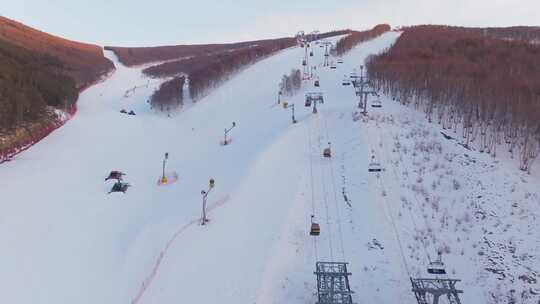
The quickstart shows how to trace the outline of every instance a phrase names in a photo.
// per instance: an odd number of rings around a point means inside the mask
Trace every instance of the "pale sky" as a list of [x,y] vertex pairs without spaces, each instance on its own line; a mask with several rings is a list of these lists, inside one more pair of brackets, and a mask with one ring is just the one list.
[[290,36],[301,30],[308,32],[315,30],[326,31],[334,29],[365,29],[379,23],[389,23],[393,26],[420,24],[442,24],[472,26],[540,25],[540,0],[330,0],[269,0],[265,1],[249,0],[157,0],[151,1],[131,0],[0,0],[0,15],[16,20],[41,30],[70,39],[102,45],[143,46],[202,43],[218,43]]

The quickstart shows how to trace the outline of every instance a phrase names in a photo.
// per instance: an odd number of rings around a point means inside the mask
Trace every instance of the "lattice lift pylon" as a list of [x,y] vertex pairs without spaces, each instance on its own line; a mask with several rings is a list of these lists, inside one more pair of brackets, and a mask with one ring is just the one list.
[[325,47],[324,59],[323,66],[325,66],[325,67],[330,65],[329,60],[330,53],[329,52],[329,47],[333,44],[330,42],[326,41],[322,43]]
[[351,292],[348,276],[352,274],[347,271],[347,263],[343,262],[316,262],[316,270],[314,273],[317,277],[317,288],[318,300],[315,304],[353,304],[352,299],[352,290]]
[[455,286],[457,282],[462,281],[457,279],[428,278],[411,278],[412,288],[417,300],[417,304],[438,304],[441,296],[445,296],[450,304],[461,304],[459,297],[459,294],[464,292],[462,290],[458,290]]

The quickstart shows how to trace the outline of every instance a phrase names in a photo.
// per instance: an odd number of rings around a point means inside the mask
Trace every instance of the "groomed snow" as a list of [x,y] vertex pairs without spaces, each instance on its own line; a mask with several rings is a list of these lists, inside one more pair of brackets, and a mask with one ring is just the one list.
[[[354,301],[358,303],[414,303],[407,271],[414,275],[425,274],[426,258],[417,237],[425,230],[425,221],[438,224],[441,212],[402,202],[401,196],[414,202],[417,163],[423,161],[393,148],[397,139],[414,152],[415,141],[423,138],[422,130],[432,130],[425,139],[440,140],[443,151],[437,159],[442,165],[445,153],[464,154],[456,144],[436,137],[436,126],[421,123],[423,117],[383,97],[383,109],[370,109],[370,120],[353,120],[357,101],[352,86],[341,86],[343,75],[357,69],[367,56],[389,47],[400,33],[391,32],[354,48],[334,70],[322,67],[324,49],[315,45],[312,59],[316,64],[322,87],[314,89],[312,81],[306,81],[301,92],[285,101],[295,104],[297,124],[291,124],[290,110],[276,104],[278,81],[293,68],[301,68],[302,48],[287,49],[244,70],[203,99],[170,118],[152,112],[146,101],[158,83],[141,76],[141,68],[125,68],[110,52],[105,53],[118,68],[109,79],[86,90],[80,97],[78,114],[62,128],[0,168],[2,191],[0,219],[0,283],[4,303],[161,303],[316,303],[316,290],[314,269],[316,260],[349,262]],[[486,272],[476,250],[467,250],[465,256],[457,254],[483,235],[471,227],[473,219],[468,224],[433,229],[439,238],[468,234],[470,242],[448,241],[452,251],[446,257],[454,276],[465,280],[459,287],[466,289],[463,303],[485,303],[496,283],[479,284]],[[445,185],[429,191],[441,197],[441,207],[453,221],[468,212],[469,200],[459,198],[475,191],[472,186],[481,173],[454,163],[453,172],[438,179]],[[126,194],[106,194],[113,183],[103,181],[111,169],[124,171],[131,187]],[[156,186],[164,152],[170,153],[167,170],[179,173],[178,182],[167,186]],[[200,227],[201,190],[206,189],[210,178],[215,178],[216,186],[209,195],[209,224]],[[322,91],[325,99],[316,116],[303,106],[304,92]],[[368,174],[367,168],[372,149],[387,169],[379,175]],[[516,196],[531,191],[530,207],[538,203],[538,180],[532,177]],[[443,196],[452,190],[452,174],[469,177],[472,181],[462,181],[463,192]],[[321,236],[314,240],[309,234],[310,217],[313,213],[321,226]],[[224,130],[233,121],[238,125],[231,131],[232,144],[220,146]],[[325,160],[321,153],[330,141],[334,157]],[[135,111],[137,116],[119,114],[121,108]],[[438,242],[426,246],[433,258]],[[434,170],[426,169],[425,179],[431,183]],[[536,241],[540,232],[532,227],[528,230]],[[494,161],[467,153],[487,164]],[[492,180],[491,190],[498,191],[498,180]],[[410,170],[410,181],[402,176],[404,170]],[[532,260],[531,267],[537,267],[538,260]],[[501,164],[501,170],[513,170]],[[519,178],[530,179],[514,171]],[[396,235],[400,237],[403,256]],[[417,213],[411,215],[408,206]]]

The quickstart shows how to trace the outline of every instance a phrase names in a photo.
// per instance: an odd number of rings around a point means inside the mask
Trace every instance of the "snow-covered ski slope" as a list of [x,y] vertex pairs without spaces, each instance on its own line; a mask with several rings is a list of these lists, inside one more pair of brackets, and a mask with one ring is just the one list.
[[[295,104],[297,124],[291,124],[291,111],[276,104],[278,84],[282,75],[301,67],[302,48],[289,48],[242,71],[203,99],[170,118],[153,113],[145,101],[158,84],[141,76],[141,68],[124,68],[111,53],[107,53],[118,69],[109,79],[85,91],[80,97],[78,114],[62,128],[0,168],[1,195],[0,208],[0,283],[3,302],[10,303],[242,303],[316,303],[315,261],[348,261],[355,303],[414,303],[408,274],[425,276],[426,250],[433,257],[442,237],[454,238],[446,243],[452,250],[447,259],[453,276],[464,279],[464,303],[487,303],[488,291],[495,289],[478,252],[482,247],[482,226],[473,227],[477,210],[466,198],[478,192],[474,168],[462,166],[463,151],[455,144],[442,138],[438,169],[423,169],[427,192],[439,197],[436,212],[431,202],[422,204],[416,173],[423,164],[430,164],[416,148],[415,139],[438,141],[432,125],[419,125],[423,118],[383,97],[383,109],[370,109],[370,120],[354,120],[357,100],[352,86],[341,86],[343,76],[357,69],[366,57],[390,46],[400,34],[392,32],[354,48],[334,70],[322,67],[324,48],[315,45],[311,63],[317,64],[321,87],[313,88],[313,81],[305,81],[301,93],[284,101]],[[121,170],[132,187],[124,194],[107,194],[113,182],[103,182],[110,170]],[[538,203],[538,191],[532,178],[525,187],[518,187],[515,200],[529,192],[528,201],[520,201],[520,209]],[[179,173],[177,183],[157,187],[164,152],[170,153],[166,170]],[[217,184],[208,196],[209,224],[200,227],[201,190],[206,190],[211,177]],[[325,103],[318,106],[319,114],[313,115],[304,105],[304,92],[324,92]],[[372,150],[387,168],[382,174],[368,174],[367,169]],[[234,120],[238,126],[231,131],[232,144],[222,147],[223,132]],[[310,215],[321,225],[321,237],[309,237]],[[461,190],[451,195],[453,175],[471,179],[461,183]],[[538,241],[537,225],[528,228],[529,236],[514,237],[515,242],[528,238]],[[504,191],[501,180],[492,180],[490,196]],[[419,242],[427,232],[437,234],[439,241]],[[322,158],[322,152],[331,141],[333,158]],[[446,163],[445,152],[455,153],[453,166]],[[118,113],[121,108],[137,112],[136,117]],[[480,156],[474,166],[493,161]],[[515,171],[511,182],[526,178]],[[534,260],[522,268],[537,267]],[[473,218],[464,219],[468,211]],[[394,147],[401,137],[399,149]]]

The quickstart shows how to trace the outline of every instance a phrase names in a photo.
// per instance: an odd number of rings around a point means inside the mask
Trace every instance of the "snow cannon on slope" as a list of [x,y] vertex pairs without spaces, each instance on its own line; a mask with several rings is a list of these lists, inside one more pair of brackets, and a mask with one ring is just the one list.
[[168,153],[169,152],[165,153],[164,158],[162,164],[162,175],[158,180],[157,182],[158,186],[164,185],[168,185],[174,183],[178,180],[178,174],[175,172],[166,172],[166,163],[168,159]]
[[112,170],[106,179],[105,177],[105,181],[112,179],[114,179],[120,182],[125,174],[126,173],[124,173],[120,171],[113,170],[113,172]]
[[113,186],[109,192],[109,194],[115,192],[120,192],[125,193],[128,189],[130,186],[130,184],[119,181],[117,181]]

